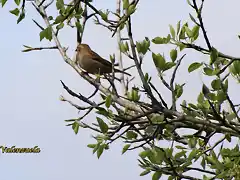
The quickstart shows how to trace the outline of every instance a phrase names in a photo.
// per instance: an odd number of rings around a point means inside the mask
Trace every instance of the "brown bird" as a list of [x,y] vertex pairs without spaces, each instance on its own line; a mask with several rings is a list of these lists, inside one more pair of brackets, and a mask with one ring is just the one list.
[[[98,74],[102,75],[103,74],[112,73],[112,63],[104,59],[99,55],[92,50],[91,49],[87,44],[79,44],[76,49],[76,63],[83,69],[89,73],[94,74]],[[114,68],[114,72],[122,73],[127,75],[131,76],[130,74],[120,70]]]

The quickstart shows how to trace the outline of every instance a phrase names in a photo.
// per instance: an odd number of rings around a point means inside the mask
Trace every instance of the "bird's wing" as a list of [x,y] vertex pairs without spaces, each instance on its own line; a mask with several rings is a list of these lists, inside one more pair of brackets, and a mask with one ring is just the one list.
[[99,62],[104,65],[112,67],[112,63],[104,59],[99,55],[95,52],[93,51],[91,51],[92,57],[92,59]]

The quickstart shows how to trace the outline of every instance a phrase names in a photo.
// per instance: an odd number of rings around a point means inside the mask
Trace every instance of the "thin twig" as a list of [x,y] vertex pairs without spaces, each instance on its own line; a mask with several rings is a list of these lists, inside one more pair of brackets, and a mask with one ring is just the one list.
[[28,52],[33,51],[44,50],[57,49],[59,48],[57,46],[47,47],[38,47],[34,48],[25,46],[27,48],[21,51],[24,52]]
[[223,138],[222,138],[214,144],[214,145],[203,151],[203,154],[207,153],[207,152],[212,150],[218,145],[226,139],[225,135]]
[[170,85],[172,93],[172,110],[176,110],[176,97],[174,89],[174,82],[176,74],[177,71],[180,65],[182,60],[186,55],[185,53],[177,62],[177,64],[173,72],[172,77],[170,81]]
[[38,6],[39,7],[43,5],[43,3],[47,0],[42,0]]
[[193,0],[193,6],[197,14],[198,20],[199,18],[200,26],[201,27],[206,43],[208,47],[209,51],[211,51],[212,47],[211,45],[205,29],[203,22],[202,16],[201,14],[204,1],[202,1],[202,4],[200,10],[197,6],[196,0]]
[[167,103],[166,103],[159,92],[154,85],[150,82],[149,83],[151,87],[152,89],[153,87],[153,89],[158,95],[161,101],[164,106],[164,107],[168,109]]
[[81,100],[84,101],[84,102],[89,104],[94,107],[97,107],[97,104],[96,103],[91,101],[86,97],[82,96],[84,95],[78,94],[77,94],[68,88],[63,82],[62,80],[61,82],[62,84],[64,89],[71,95],[74,97],[76,97]]
[[129,39],[132,52],[132,53],[136,67],[144,88],[147,93],[152,101],[153,106],[154,105],[157,105],[161,107],[162,107],[161,103],[157,101],[152,92],[150,87],[146,81],[142,70],[139,63],[136,50],[135,47],[137,46],[135,46],[132,34],[131,23],[131,18],[129,15],[127,26],[127,30]]
[[32,19],[35,24],[42,30],[44,30],[44,29],[38,22],[33,19]]

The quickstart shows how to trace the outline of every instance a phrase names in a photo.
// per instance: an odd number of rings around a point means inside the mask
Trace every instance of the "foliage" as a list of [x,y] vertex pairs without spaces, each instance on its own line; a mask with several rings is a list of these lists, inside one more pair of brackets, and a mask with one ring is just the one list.
[[[40,28],[40,41],[44,39],[55,42],[56,46],[35,48],[26,45],[23,52],[46,49],[59,49],[64,61],[68,64],[84,79],[96,88],[92,96],[88,97],[74,92],[62,82],[64,89],[71,95],[85,102],[88,106],[82,107],[61,96],[61,100],[68,102],[79,110],[85,112],[83,116],[75,119],[66,120],[77,135],[79,128],[87,128],[98,133],[94,138],[96,143],[88,145],[99,159],[103,152],[109,149],[112,142],[122,139],[125,143],[122,153],[136,149],[141,149],[139,156],[139,164],[143,171],[140,176],[152,173],[152,180],[160,179],[163,175],[167,175],[169,179],[240,179],[240,157],[239,144],[232,148],[225,148],[224,143],[231,142],[233,138],[238,139],[240,135],[240,128],[239,105],[233,103],[231,95],[228,90],[230,76],[236,80],[236,84],[240,82],[240,58],[224,54],[214,47],[209,39],[203,23],[202,14],[204,1],[186,0],[190,7],[194,10],[196,14],[189,14],[192,26],[188,22],[184,23],[179,22],[175,25],[169,25],[169,33],[164,37],[145,38],[136,42],[132,35],[131,15],[138,13],[139,0],[131,1],[127,0],[119,1],[119,8],[116,13],[105,10],[98,10],[90,0],[75,0],[66,4],[65,0],[47,1],[36,0],[31,3],[46,23],[44,27],[34,20],[33,22]],[[111,88],[110,90],[81,70],[66,54],[66,50],[58,39],[60,31],[66,26],[74,27],[78,32],[77,40],[80,44],[86,23],[89,19],[94,19],[95,24],[102,26],[116,35],[120,36],[122,30],[127,30],[128,39],[118,39],[119,48],[120,52],[133,60],[134,64],[129,68],[135,68],[142,82],[142,88],[135,85],[130,86],[130,80],[121,82],[125,89],[124,95],[118,96],[122,93],[117,90],[115,78],[107,78]],[[178,108],[176,103],[184,92],[184,84],[176,83],[175,79],[182,61],[186,55],[186,49],[191,49],[208,56],[208,61],[194,62],[188,66],[188,73],[202,70],[202,75],[212,78],[211,85],[203,84],[195,103],[191,103],[184,100]],[[164,95],[158,91],[148,73],[143,72],[142,65],[146,53],[151,53],[159,77],[162,83],[172,95],[172,102],[168,105],[164,100]],[[25,18],[25,6],[26,0],[15,0],[16,6],[9,12],[18,17],[17,24]],[[149,48],[153,46],[167,46],[172,47],[168,57],[159,52],[154,52]],[[55,6],[58,11],[58,17],[48,16],[45,10],[50,6]],[[90,125],[84,122],[90,112],[96,113],[96,121]],[[92,97],[100,94],[103,101],[96,103],[90,99]],[[206,41],[206,47],[199,46],[196,42],[200,37]],[[186,174],[191,171],[198,172],[196,178]],[[161,141],[169,142],[169,147],[161,147]],[[165,72],[171,75],[169,83],[164,77]],[[2,7],[4,7],[8,0],[1,0]],[[115,56],[110,55],[111,62],[115,62]],[[184,134],[178,132],[185,128]],[[227,103],[229,109],[224,108]],[[121,57],[117,58],[121,63]]]

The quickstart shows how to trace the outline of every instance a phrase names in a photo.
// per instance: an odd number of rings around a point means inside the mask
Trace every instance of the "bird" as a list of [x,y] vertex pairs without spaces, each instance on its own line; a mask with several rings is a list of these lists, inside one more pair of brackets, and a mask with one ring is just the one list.
[[[76,55],[75,60],[76,64],[82,68],[82,69],[91,74],[98,74],[102,75],[112,73],[112,68],[113,64],[107,60],[103,58],[95,52],[86,44],[79,44],[76,49]],[[126,74],[126,75],[131,76],[130,74],[121,70],[114,68],[114,72]]]

